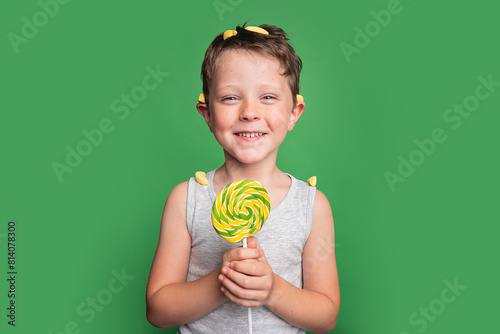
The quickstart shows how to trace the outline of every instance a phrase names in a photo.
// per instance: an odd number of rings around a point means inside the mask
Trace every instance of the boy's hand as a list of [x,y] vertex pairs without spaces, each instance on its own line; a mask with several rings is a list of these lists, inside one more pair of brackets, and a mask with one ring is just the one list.
[[218,278],[222,285],[221,291],[230,300],[239,305],[247,307],[255,307],[263,305],[269,300],[273,287],[273,272],[265,257],[264,253],[257,241],[256,237],[249,237],[247,241],[247,248],[237,248],[224,253],[221,274]]

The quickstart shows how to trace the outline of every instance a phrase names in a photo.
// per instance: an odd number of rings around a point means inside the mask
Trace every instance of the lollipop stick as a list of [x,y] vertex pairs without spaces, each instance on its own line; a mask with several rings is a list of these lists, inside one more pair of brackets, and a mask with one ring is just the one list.
[[252,334],[252,312],[251,308],[248,308],[248,320],[249,334]]
[[[252,311],[250,307],[248,309],[247,307],[248,313],[248,330],[249,334],[252,334]],[[247,239],[246,237],[242,239],[243,243],[243,248],[247,248]]]

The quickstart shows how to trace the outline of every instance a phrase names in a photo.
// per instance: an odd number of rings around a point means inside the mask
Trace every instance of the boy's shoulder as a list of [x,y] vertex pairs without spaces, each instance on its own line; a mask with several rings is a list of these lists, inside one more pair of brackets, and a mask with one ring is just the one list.
[[172,201],[176,202],[180,200],[185,200],[187,196],[188,188],[189,181],[185,181],[176,185],[171,191],[167,199],[167,202]]

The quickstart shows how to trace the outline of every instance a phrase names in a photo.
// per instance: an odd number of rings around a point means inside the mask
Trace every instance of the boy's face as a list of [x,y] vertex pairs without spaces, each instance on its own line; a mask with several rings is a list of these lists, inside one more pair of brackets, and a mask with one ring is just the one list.
[[216,73],[210,87],[209,107],[203,103],[197,104],[197,109],[204,117],[219,144],[223,147],[227,159],[234,159],[245,164],[249,164],[276,160],[277,152],[288,131],[291,131],[299,118],[305,106],[304,102],[300,101],[294,104],[290,87],[286,76],[282,76],[279,61],[269,56],[243,50],[230,50],[223,53],[218,59]]

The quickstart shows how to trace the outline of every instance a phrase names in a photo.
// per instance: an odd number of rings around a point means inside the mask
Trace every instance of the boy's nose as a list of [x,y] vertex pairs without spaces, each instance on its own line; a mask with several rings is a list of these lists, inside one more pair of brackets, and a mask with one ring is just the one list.
[[259,120],[260,118],[260,114],[258,110],[258,106],[254,104],[247,102],[241,106],[240,120],[245,121],[252,121]]

